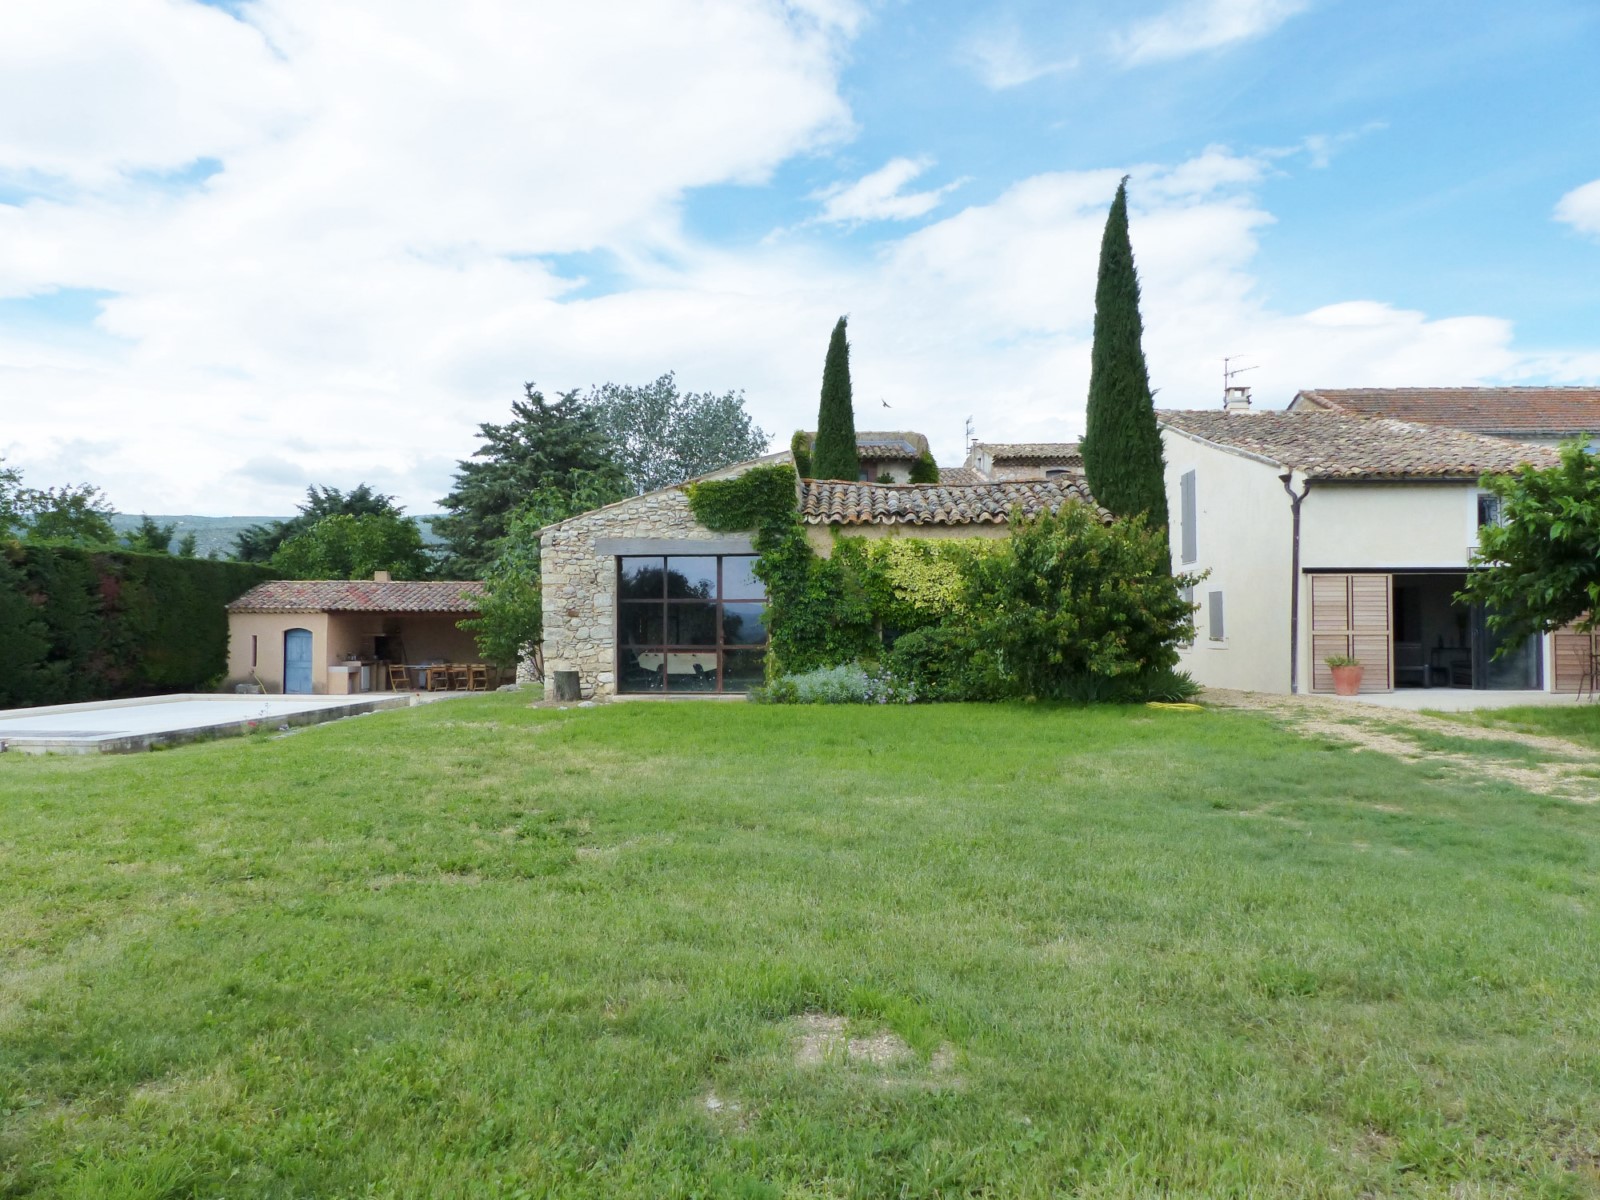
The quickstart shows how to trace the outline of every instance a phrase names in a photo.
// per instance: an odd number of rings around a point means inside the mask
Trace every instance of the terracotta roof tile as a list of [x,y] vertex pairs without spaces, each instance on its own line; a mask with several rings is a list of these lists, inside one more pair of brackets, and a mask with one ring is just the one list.
[[1526,462],[1539,467],[1553,465],[1559,460],[1554,450],[1452,429],[1330,412],[1259,411],[1243,413],[1208,411],[1157,411],[1159,423],[1203,441],[1239,450],[1318,479],[1475,479],[1484,474],[1507,472]]
[[[896,485],[804,480],[801,489],[801,519],[808,524],[864,525],[868,524],[957,525],[1007,522],[1012,509],[1020,507],[1026,515],[1055,510],[1068,501],[1094,503],[1081,477],[1042,481],[987,482],[963,485],[939,484],[906,484]],[[1103,520],[1110,521],[1110,513],[1094,505]]]
[[1078,442],[1047,442],[1043,443],[975,443],[972,449],[985,451],[992,461],[1062,462],[1066,463],[1081,462]]
[[479,581],[268,581],[251,589],[227,606],[233,612],[369,612],[470,613],[478,611],[477,602],[463,597],[462,592],[480,594],[484,588]]
[[1600,433],[1600,387],[1459,387],[1455,388],[1391,388],[1307,389],[1297,394],[1296,401],[1321,409],[1435,425],[1442,425],[1471,432],[1558,437]]
[[[868,431],[858,430],[856,434],[857,456],[875,461],[914,461],[929,449],[926,436],[916,431]],[[814,431],[806,431],[807,445],[814,449],[816,435]]]
[[985,477],[976,469],[964,466],[942,466],[938,468],[939,474],[939,483],[947,486],[956,485],[970,485],[986,482]]

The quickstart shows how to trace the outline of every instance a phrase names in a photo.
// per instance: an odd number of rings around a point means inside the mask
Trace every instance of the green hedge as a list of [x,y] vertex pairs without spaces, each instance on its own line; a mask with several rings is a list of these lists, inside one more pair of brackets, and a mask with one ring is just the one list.
[[0,706],[66,703],[214,687],[226,671],[228,628],[226,605],[249,588],[277,574],[256,564],[14,543],[0,548]]

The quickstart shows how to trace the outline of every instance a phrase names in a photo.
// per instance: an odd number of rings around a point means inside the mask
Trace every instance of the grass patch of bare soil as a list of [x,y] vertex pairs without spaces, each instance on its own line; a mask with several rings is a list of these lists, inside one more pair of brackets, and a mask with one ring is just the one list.
[[1261,712],[1305,736],[1322,738],[1437,768],[1464,782],[1491,780],[1537,794],[1588,804],[1600,801],[1600,751],[1565,738],[1492,725],[1480,725],[1412,711],[1353,704],[1321,696],[1304,695],[1288,696],[1208,688],[1204,698],[1210,705]]

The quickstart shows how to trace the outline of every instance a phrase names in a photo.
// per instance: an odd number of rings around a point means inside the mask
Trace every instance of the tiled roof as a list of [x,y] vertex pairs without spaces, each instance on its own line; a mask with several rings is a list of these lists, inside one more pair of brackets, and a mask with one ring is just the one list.
[[[858,457],[878,461],[915,460],[929,448],[925,435],[914,431],[858,431],[856,435]],[[809,430],[806,434],[808,446],[814,448],[816,434]]]
[[1296,401],[1321,409],[1449,427],[1473,432],[1512,435],[1572,436],[1581,433],[1600,434],[1600,387],[1460,387],[1434,388],[1307,389],[1297,394]]
[[947,486],[954,485],[968,485],[986,482],[985,477],[976,469],[964,466],[940,466],[938,470],[939,474],[939,483]]
[[363,581],[274,581],[261,584],[249,590],[227,607],[232,612],[368,612],[469,613],[479,611],[476,601],[462,596],[463,592],[480,594],[484,587],[479,581],[397,581],[381,582]]
[[1261,411],[1242,413],[1207,411],[1158,411],[1159,423],[1198,439],[1240,451],[1319,479],[1475,479],[1485,473],[1507,472],[1526,462],[1538,466],[1554,465],[1559,457],[1549,449],[1447,428],[1328,412]]
[[[805,480],[801,486],[800,514],[804,523],[851,525],[879,524],[956,525],[1005,522],[1014,508],[1020,507],[1026,515],[1055,510],[1070,500],[1093,505],[1093,500],[1080,477],[1042,481],[985,482],[967,485],[933,484],[907,484],[895,485]],[[1110,514],[1094,505],[1103,520],[1110,521]]]
[[1065,463],[1081,461],[1078,442],[1050,442],[1046,443],[975,443],[972,449],[985,451],[992,461],[1061,462]]

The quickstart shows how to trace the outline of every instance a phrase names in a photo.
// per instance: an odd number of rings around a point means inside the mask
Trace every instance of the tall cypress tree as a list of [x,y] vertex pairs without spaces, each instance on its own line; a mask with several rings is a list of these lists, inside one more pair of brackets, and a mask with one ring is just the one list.
[[1096,500],[1120,518],[1146,513],[1153,524],[1165,526],[1168,518],[1164,482],[1164,460],[1143,351],[1138,282],[1128,231],[1126,177],[1120,183],[1104,229],[1099,265],[1086,431],[1081,447],[1087,481]]
[[811,463],[813,477],[820,480],[858,480],[860,472],[853,412],[848,343],[846,339],[847,317],[841,316],[833,329],[826,357],[822,383],[816,436]]

